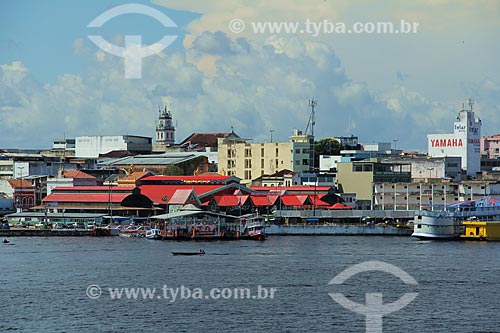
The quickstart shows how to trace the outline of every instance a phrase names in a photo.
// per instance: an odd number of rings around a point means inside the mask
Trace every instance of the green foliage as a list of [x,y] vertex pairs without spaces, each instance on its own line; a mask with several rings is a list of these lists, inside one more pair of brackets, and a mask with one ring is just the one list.
[[314,163],[316,168],[320,167],[319,166],[319,156],[322,155],[340,155],[340,150],[342,149],[340,142],[330,137],[328,137],[315,142],[315,159]]
[[172,176],[178,176],[183,175],[182,169],[178,166],[174,165],[169,165],[165,167],[164,173],[165,175]]

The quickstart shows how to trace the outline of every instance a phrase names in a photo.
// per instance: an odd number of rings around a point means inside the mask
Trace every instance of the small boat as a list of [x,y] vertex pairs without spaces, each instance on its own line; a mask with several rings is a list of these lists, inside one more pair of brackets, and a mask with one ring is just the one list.
[[2,242],[4,244],[8,244],[10,241],[6,238],[4,238]]
[[204,255],[205,253],[205,251],[201,249],[195,252],[177,252],[171,251],[172,255],[177,256],[187,256]]
[[154,229],[151,229],[146,232],[146,236],[144,236],[148,239],[150,239],[157,240],[162,239],[161,232],[161,230],[156,228],[152,228]]
[[145,237],[146,233],[150,228],[146,226],[130,226],[125,229],[119,230],[118,235],[121,237],[129,238],[132,237]]

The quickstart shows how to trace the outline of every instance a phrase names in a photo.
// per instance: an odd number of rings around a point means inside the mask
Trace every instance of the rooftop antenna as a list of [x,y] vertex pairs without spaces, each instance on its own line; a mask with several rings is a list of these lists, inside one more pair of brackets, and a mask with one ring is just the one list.
[[307,124],[306,129],[304,133],[305,134],[307,135],[309,127],[311,127],[311,135],[314,137],[315,116],[315,111],[314,109],[317,104],[317,100],[316,100],[312,98],[308,100],[308,106],[311,107],[311,111],[309,119]]
[[304,134],[307,135],[309,127],[310,126],[311,127],[310,150],[310,159],[309,166],[310,172],[315,173],[315,141],[314,137],[315,115],[315,111],[314,109],[317,104],[317,100],[316,100],[312,98],[308,100],[308,106],[311,107],[311,112],[306,129]]
[[352,136],[351,121],[351,112],[349,112],[348,123],[348,135],[351,136]]
[[470,108],[470,111],[474,110],[473,109],[474,100],[471,96],[468,100],[468,104]]
[[273,129],[271,129],[269,130],[270,134],[270,141],[272,144],[273,140],[273,132],[276,130]]

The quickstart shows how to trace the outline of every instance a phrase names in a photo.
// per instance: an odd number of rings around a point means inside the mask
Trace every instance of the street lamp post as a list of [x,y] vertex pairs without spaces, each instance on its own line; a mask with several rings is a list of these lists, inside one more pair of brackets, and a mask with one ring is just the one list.
[[397,152],[396,154],[397,146],[397,142],[400,140],[396,139],[393,139],[394,145],[394,153],[396,156]]
[[434,197],[433,185],[431,183],[432,174],[432,170],[434,170],[434,168],[433,167],[429,167],[426,169],[430,172],[429,173],[428,183],[431,184],[431,199],[430,197],[431,205],[431,210],[435,209],[434,208],[434,200],[433,195]]

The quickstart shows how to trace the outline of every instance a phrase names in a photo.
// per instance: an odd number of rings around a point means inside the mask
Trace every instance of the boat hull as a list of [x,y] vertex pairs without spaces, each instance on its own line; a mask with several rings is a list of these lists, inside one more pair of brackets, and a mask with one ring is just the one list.
[[198,256],[203,255],[206,253],[204,252],[170,252],[175,256]]

